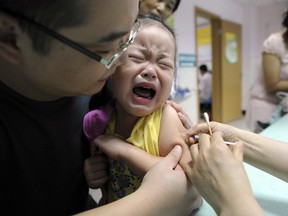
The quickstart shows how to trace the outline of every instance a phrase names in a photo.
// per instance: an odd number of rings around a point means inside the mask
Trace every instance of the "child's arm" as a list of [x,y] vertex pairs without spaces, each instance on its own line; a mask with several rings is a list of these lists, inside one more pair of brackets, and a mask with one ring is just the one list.
[[155,156],[151,155],[145,151],[128,143],[119,137],[114,135],[101,135],[94,140],[92,144],[99,148],[103,152],[111,158],[115,160],[124,162],[136,175],[142,177],[162,158]]
[[[159,147],[160,155],[163,156],[167,155],[173,149],[175,145],[181,145],[183,151],[182,156],[179,163],[183,170],[187,171],[192,174],[192,158],[190,150],[183,137],[183,133],[187,130],[186,129],[181,122],[175,109],[169,105],[165,105],[163,109],[160,128]],[[185,207],[187,211],[191,211],[198,208],[202,205],[202,199],[197,189],[193,186],[191,191],[189,195],[190,204]]]
[[162,156],[166,156],[171,150],[176,145],[181,145],[183,150],[183,154],[179,164],[180,164],[183,169],[184,165],[186,167],[184,170],[190,169],[189,163],[193,162],[192,161],[192,158],[189,149],[188,145],[186,144],[184,140],[183,135],[186,131],[186,129],[179,118],[177,113],[175,109],[168,104],[165,104],[163,111],[161,122],[160,132],[159,139],[159,147],[160,155]]

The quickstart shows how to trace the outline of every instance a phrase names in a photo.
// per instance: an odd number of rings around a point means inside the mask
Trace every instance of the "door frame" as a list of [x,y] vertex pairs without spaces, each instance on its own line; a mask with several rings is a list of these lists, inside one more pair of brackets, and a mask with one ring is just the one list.
[[[221,121],[222,117],[221,96],[221,36],[220,38],[221,30],[221,18],[218,16],[212,13],[198,7],[195,7],[195,28],[197,25],[197,16],[205,17],[205,18],[209,19],[211,24],[212,44],[212,57],[213,79],[212,83],[213,87],[212,94],[212,117],[213,121]],[[196,37],[195,44],[196,42],[195,47],[197,47],[197,31],[195,31],[195,39]],[[198,54],[198,50],[196,48],[196,62],[197,60]],[[198,106],[198,117],[200,112],[200,111]]]

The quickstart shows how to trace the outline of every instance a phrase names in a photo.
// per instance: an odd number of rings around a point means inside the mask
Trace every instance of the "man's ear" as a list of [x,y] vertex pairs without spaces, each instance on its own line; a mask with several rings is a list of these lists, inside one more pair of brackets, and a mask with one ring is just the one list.
[[6,14],[0,12],[0,54],[4,59],[13,64],[19,64],[21,61],[21,52],[18,46],[17,45],[17,35],[19,32],[19,27],[17,21],[11,17],[6,15]]

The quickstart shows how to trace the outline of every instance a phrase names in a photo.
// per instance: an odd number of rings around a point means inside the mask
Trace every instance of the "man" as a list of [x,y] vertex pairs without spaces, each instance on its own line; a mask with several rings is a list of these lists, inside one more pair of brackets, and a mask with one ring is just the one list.
[[[21,0],[2,0],[0,4],[0,60],[1,64],[0,77],[0,142],[2,147],[0,152],[1,188],[2,211],[10,215],[70,215],[95,206],[89,194],[83,171],[84,160],[90,156],[88,145],[82,137],[82,123],[83,117],[88,110],[89,96],[100,91],[106,81],[120,63],[116,61],[136,35],[140,23],[135,22],[138,11],[138,1],[132,0],[73,0]],[[120,214],[119,209],[123,207],[122,215],[130,211],[127,199],[105,208],[112,212]],[[185,188],[185,176],[171,172],[171,167],[163,165],[159,168],[177,181],[182,182],[179,187]],[[134,202],[145,198],[145,186],[133,198]],[[164,204],[157,209],[151,208],[153,212],[143,212],[143,214],[154,214],[158,210],[163,211]],[[161,195],[160,189],[154,193]],[[167,179],[167,186],[171,182]]]
[[[200,99],[200,108],[201,114],[203,114],[205,112],[207,112],[211,118],[211,112],[212,94],[212,75],[205,64],[202,65],[198,67],[201,75],[199,79],[199,83]],[[202,116],[204,115],[200,115]]]

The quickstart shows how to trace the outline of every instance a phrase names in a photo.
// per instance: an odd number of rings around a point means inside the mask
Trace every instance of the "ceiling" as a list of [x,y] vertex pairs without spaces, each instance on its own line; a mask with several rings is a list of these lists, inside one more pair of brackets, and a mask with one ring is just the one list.
[[271,4],[278,3],[287,2],[288,4],[288,0],[232,0],[240,4],[247,5],[262,6],[273,5]]

